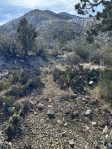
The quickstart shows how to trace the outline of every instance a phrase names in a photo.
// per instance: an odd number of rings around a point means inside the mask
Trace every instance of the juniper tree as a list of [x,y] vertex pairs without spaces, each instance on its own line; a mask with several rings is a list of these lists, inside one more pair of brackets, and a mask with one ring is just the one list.
[[22,18],[20,21],[20,22],[17,28],[18,38],[19,39],[22,46],[22,48],[24,51],[24,56],[27,56],[28,54],[28,50],[31,50],[33,47],[35,40],[36,36],[37,38],[37,33],[35,29],[36,28],[32,28],[34,27],[30,24],[28,22],[26,19],[27,18]]

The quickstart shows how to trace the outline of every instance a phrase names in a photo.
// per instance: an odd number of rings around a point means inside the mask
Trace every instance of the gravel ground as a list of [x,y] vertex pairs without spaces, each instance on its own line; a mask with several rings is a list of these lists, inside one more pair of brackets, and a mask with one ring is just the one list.
[[[34,108],[28,115],[25,119],[23,125],[22,124],[23,133],[21,137],[15,140],[14,139],[12,143],[8,143],[8,145],[4,144],[4,149],[61,149],[72,149],[70,148],[79,149],[112,149],[112,111],[108,106],[106,109],[104,103],[97,99],[92,99],[90,95],[75,95],[70,91],[66,91],[60,90],[53,80],[52,75],[43,71],[42,78],[46,85],[43,91],[42,95],[38,95],[35,93],[32,94],[30,98],[32,98],[34,103]],[[52,109],[53,113],[52,117],[49,118],[48,111]],[[41,103],[42,109],[38,108]]]

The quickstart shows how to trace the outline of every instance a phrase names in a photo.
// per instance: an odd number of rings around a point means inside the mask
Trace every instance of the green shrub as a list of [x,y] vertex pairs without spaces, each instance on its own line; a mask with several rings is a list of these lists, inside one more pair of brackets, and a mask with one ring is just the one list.
[[13,84],[19,82],[20,77],[20,73],[17,69],[16,71],[12,72],[12,76],[9,75],[9,79],[11,80]]
[[44,85],[41,80],[40,77],[35,77],[37,78],[33,78],[33,79],[29,81],[29,87],[32,91],[32,89],[42,88]]
[[19,83],[20,82],[22,84],[26,84],[28,80],[29,78],[30,80],[30,73],[26,71],[23,71],[20,77]]
[[27,114],[32,108],[33,110],[33,102],[30,100],[26,100],[28,99],[24,100],[23,106],[24,104],[23,109],[24,110],[22,110],[24,114]]
[[44,87],[44,83],[41,81],[40,77],[36,77],[32,79],[28,79],[26,84],[23,85],[19,83],[15,85],[12,86],[11,90],[6,93],[7,96],[12,96],[16,97],[16,98],[25,96],[30,93],[32,93],[30,92],[34,89],[39,89],[39,90],[43,88]]
[[8,77],[9,82],[12,84],[14,79],[13,74],[9,74]]
[[9,122],[9,124],[11,124],[16,127],[20,126],[22,121],[22,118],[18,115],[12,115],[14,116],[10,117]]
[[6,95],[9,96],[21,97],[23,93],[21,84],[15,84],[17,85],[13,85],[10,91],[7,92]]
[[81,62],[81,60],[79,56],[79,55],[76,54],[72,52],[71,53],[67,55],[66,59],[67,63],[71,65],[75,65]]
[[4,90],[5,89],[5,85],[6,83],[5,82],[1,80],[0,83],[0,91]]
[[106,68],[103,72],[102,70],[101,79],[98,84],[99,91],[100,97],[112,103],[112,68]]
[[16,138],[20,136],[22,132],[21,126],[22,122],[22,118],[21,117],[17,115],[13,115],[9,120],[9,125],[7,127],[5,131],[6,137],[7,135],[7,141],[11,141]]
[[10,86],[10,82],[8,80],[4,78],[5,79],[0,80],[0,91],[4,91],[3,90],[8,88]]
[[79,45],[75,50],[75,52],[81,59],[86,60],[87,60],[89,56],[89,52],[90,51],[86,50],[86,48]]
[[22,108],[23,110],[23,104],[19,102],[16,102],[14,105],[16,111],[19,112]]
[[0,96],[0,100],[3,104],[4,103],[9,107],[13,106],[14,102],[15,102],[15,98],[11,96],[7,97],[5,96],[1,97],[3,96]]
[[53,72],[53,77],[54,81],[58,84],[61,89],[68,89],[70,86],[71,88],[75,93],[76,91],[82,93],[84,92],[86,87],[88,86],[89,87],[90,80],[92,82],[93,82],[91,86],[92,87],[96,86],[98,83],[98,81],[100,77],[100,70],[98,69],[83,69],[83,66],[79,65],[80,66],[71,66],[73,65],[66,67],[65,70],[60,70],[62,69],[55,68]]

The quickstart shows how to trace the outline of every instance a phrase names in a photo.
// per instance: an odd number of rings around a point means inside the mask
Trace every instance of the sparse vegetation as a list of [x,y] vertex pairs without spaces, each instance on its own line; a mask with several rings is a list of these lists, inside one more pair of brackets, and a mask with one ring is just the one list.
[[21,48],[21,47],[18,42],[16,38],[17,37],[11,36],[10,36],[7,34],[2,35],[4,34],[0,34],[0,51],[6,58],[10,59],[11,56],[14,57],[18,54]]
[[22,122],[22,118],[21,117],[17,115],[13,115],[9,120],[9,124],[6,129],[5,131],[6,137],[7,135],[7,141],[9,142],[13,140],[11,139],[14,139],[20,136],[22,132],[21,126]]
[[102,72],[101,80],[100,80],[98,85],[100,97],[102,99],[104,99],[108,101],[112,104],[112,69],[111,68],[107,68],[103,71]]
[[[85,69],[84,71],[83,66],[76,67],[72,66],[68,67],[64,69],[66,70],[61,71],[60,69],[54,69],[53,75],[54,79],[55,82],[59,85],[61,89],[68,89],[70,86],[75,93],[76,91],[82,93],[84,93],[85,89],[85,87],[89,86],[89,84],[92,86],[98,85],[96,84],[98,83],[100,76],[100,71],[99,69],[95,70],[96,69],[89,70],[91,69]],[[91,85],[90,83],[91,81],[92,83]]]

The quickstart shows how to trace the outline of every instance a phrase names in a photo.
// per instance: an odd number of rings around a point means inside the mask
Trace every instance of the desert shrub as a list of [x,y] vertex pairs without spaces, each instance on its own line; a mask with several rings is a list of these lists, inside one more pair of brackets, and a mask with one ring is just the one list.
[[2,104],[3,112],[5,116],[9,115],[9,113],[8,108],[13,106],[14,102],[15,102],[15,98],[10,96],[8,97],[5,96],[1,96],[0,99],[0,103]]
[[14,116],[10,117],[9,122],[9,124],[11,124],[16,127],[20,126],[22,121],[22,118],[18,115],[12,115]]
[[94,62],[95,63],[100,64],[101,61],[103,61],[103,65],[108,65],[112,66],[112,49],[96,49],[98,50],[94,50],[90,52],[90,56],[88,57],[90,57],[90,61]]
[[70,87],[70,80],[71,82],[72,78],[74,78],[74,76],[78,74],[79,71],[77,67],[71,66],[67,67],[66,66],[65,70],[62,70],[58,68],[55,68],[53,72],[53,78],[55,82],[59,85],[61,89],[66,89]]
[[7,34],[0,34],[0,50],[5,57],[6,55],[6,58],[10,58],[10,56],[16,56],[16,55],[18,52],[20,48],[20,45],[18,43],[16,38],[12,36],[10,36]]
[[60,89],[65,89],[69,87],[69,77],[68,79],[65,75],[61,75],[59,79],[56,81],[60,87]]
[[30,70],[25,70],[21,73],[20,77],[19,82],[23,85],[27,84],[30,79],[35,78],[40,75],[40,71],[37,69],[31,69],[33,70],[28,71]]
[[9,91],[9,95],[19,97],[22,95],[22,89],[21,84],[18,83],[18,84],[12,86],[11,90]]
[[14,104],[15,109],[18,113],[22,108],[23,110],[23,104],[19,102],[17,102],[15,103]]
[[42,59],[47,60],[48,60],[48,54],[46,50],[42,48],[43,49],[39,49],[37,53],[35,54],[41,57]]
[[9,72],[6,76],[7,80],[11,83],[9,84],[15,84],[19,82],[21,72],[19,71],[21,70],[13,70],[9,71]]
[[10,86],[10,82],[6,79],[2,79],[1,81],[0,79],[0,91],[4,91],[3,90],[8,88]]
[[58,80],[61,75],[64,75],[64,71],[60,70],[62,69],[55,68],[53,72],[53,78],[55,82]]
[[27,71],[23,71],[21,74],[19,82],[22,84],[26,84],[30,76],[30,75]]
[[30,80],[29,79],[29,84],[28,85],[31,90],[33,89],[37,89],[40,88],[41,89],[44,85],[41,80],[40,77],[35,77],[37,78],[34,78]]
[[5,131],[6,137],[7,135],[7,141],[11,141],[16,138],[20,136],[22,132],[21,126],[22,122],[22,118],[21,117],[17,115],[13,115],[9,120],[9,125],[7,127]]
[[67,63],[73,65],[74,64],[75,65],[81,62],[81,60],[79,56],[80,55],[78,55],[73,52],[71,52],[71,53],[67,55],[66,59]]
[[83,69],[83,66],[68,66],[70,67],[66,67],[63,71],[60,69],[55,68],[53,74],[54,81],[58,84],[61,89],[68,89],[70,86],[71,88],[75,93],[76,91],[81,93],[85,92],[85,88],[88,86],[89,88],[89,83],[92,82],[91,87],[92,87],[96,86],[100,77],[100,70],[98,69]]
[[[13,96],[17,98],[25,96],[29,94],[34,89],[39,89],[39,91],[42,90],[43,86],[44,88],[44,82],[43,84],[40,78],[41,77],[36,76],[38,77],[32,77],[34,78],[30,79],[26,77],[25,80],[26,81],[28,82],[24,82],[26,84],[21,84],[19,83],[15,85],[12,86],[11,90],[6,93],[6,96]],[[23,82],[19,81],[22,83],[23,83]]]
[[0,100],[3,104],[4,102],[6,106],[7,105],[9,107],[13,105],[15,101],[15,98],[11,96],[8,97],[4,96],[0,96]]
[[99,92],[101,98],[111,102],[112,104],[112,68],[106,68],[106,69],[102,71],[101,77],[101,81],[100,79],[98,86],[99,90]]
[[4,81],[0,80],[0,91],[4,90],[5,89],[5,85],[6,83]]
[[33,102],[30,100],[25,100],[23,104],[24,104],[23,109],[24,114],[27,114],[32,108],[33,110]]
[[82,47],[79,43],[78,47],[75,48],[75,52],[78,56],[79,55],[80,58],[84,60],[88,60],[89,55],[89,51],[84,47]]
[[9,91],[4,95],[9,96],[14,96],[16,99],[27,95],[29,93],[29,89],[27,83],[26,85],[16,84],[17,85],[13,85],[10,91]]

